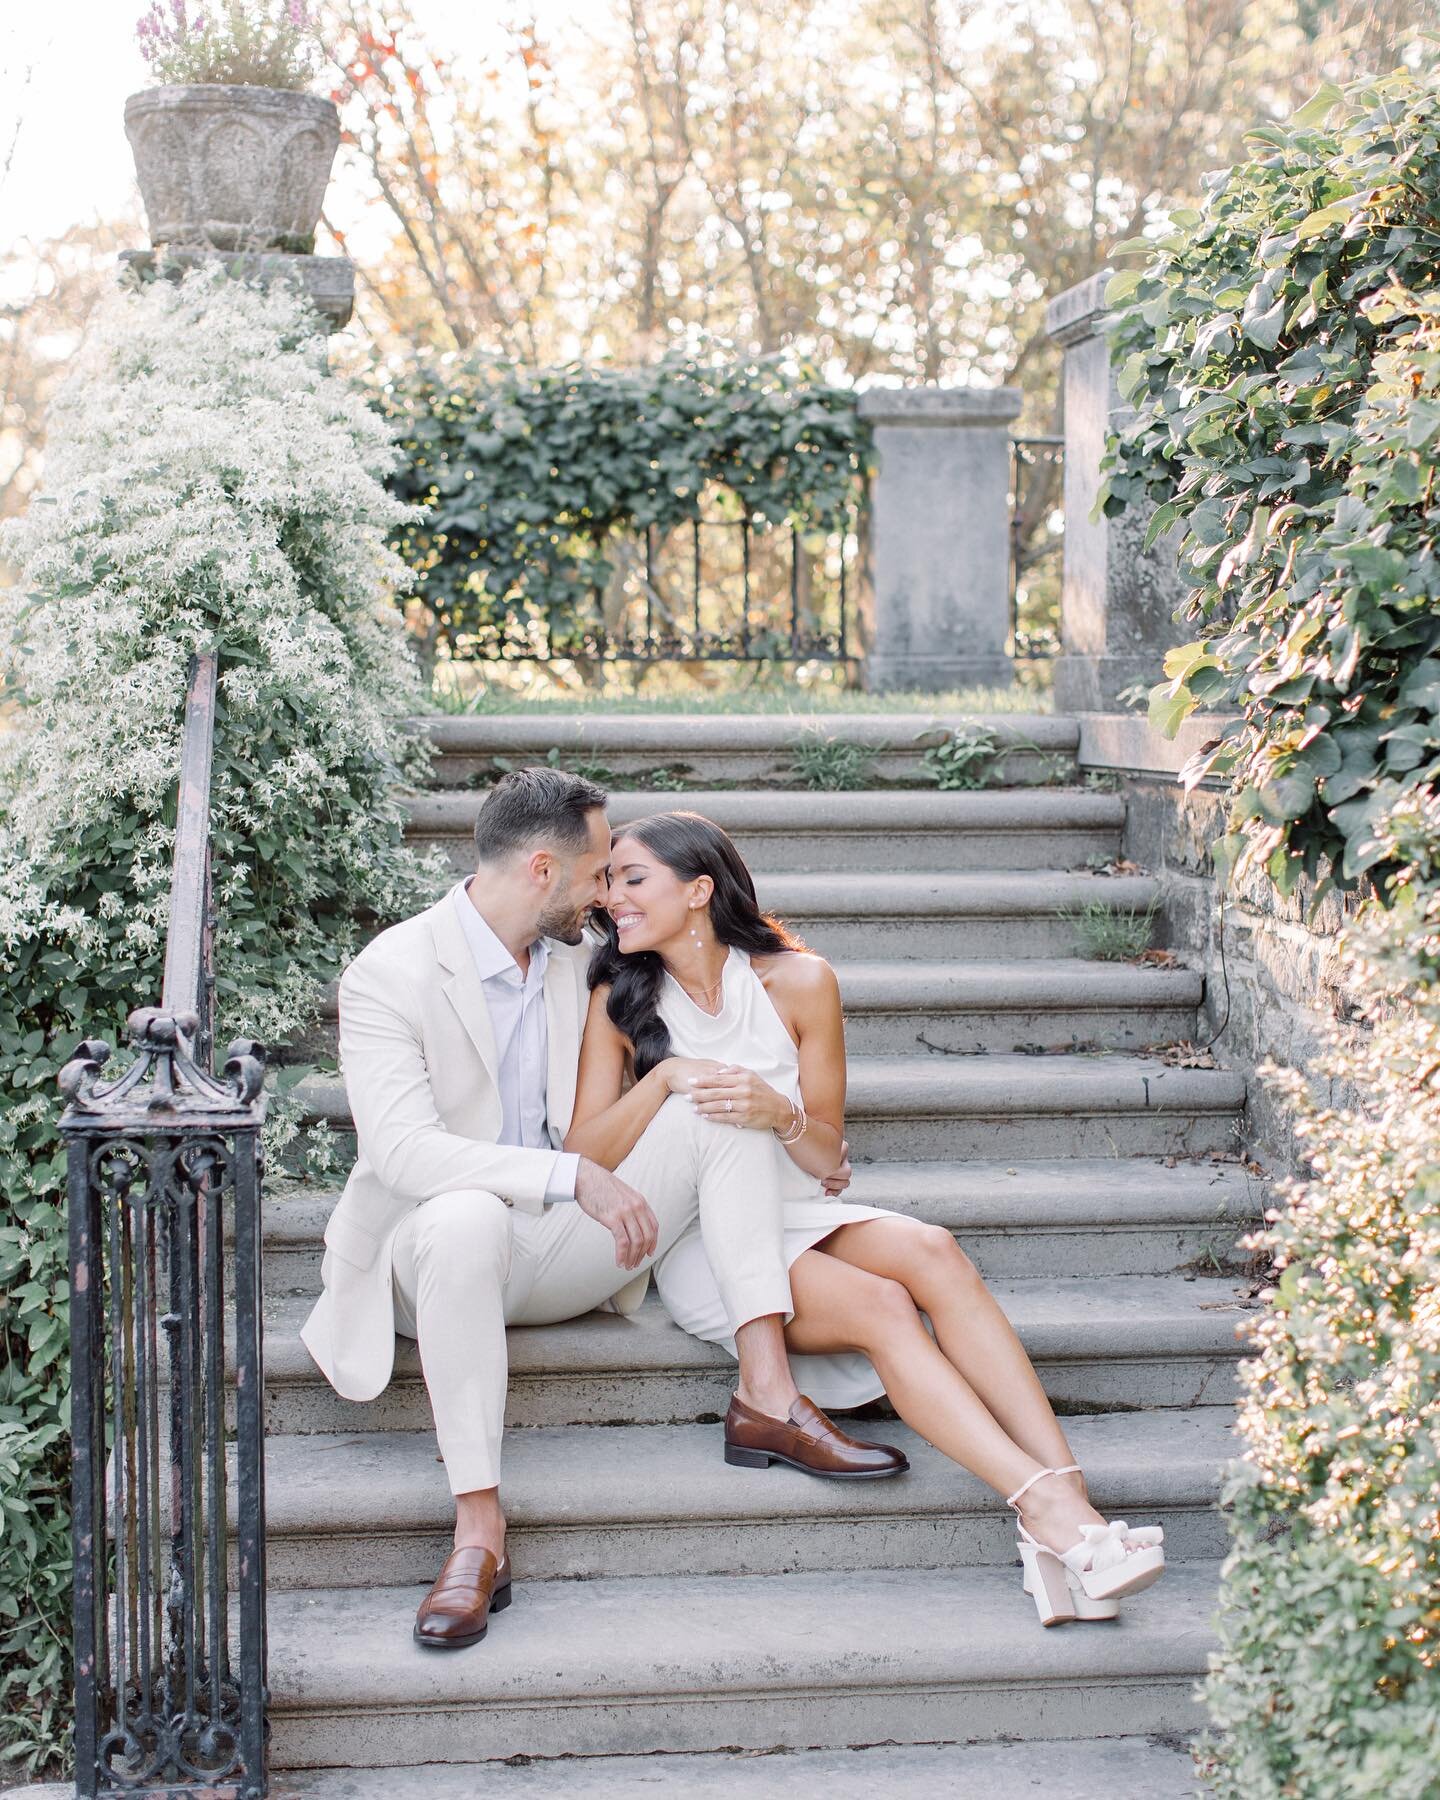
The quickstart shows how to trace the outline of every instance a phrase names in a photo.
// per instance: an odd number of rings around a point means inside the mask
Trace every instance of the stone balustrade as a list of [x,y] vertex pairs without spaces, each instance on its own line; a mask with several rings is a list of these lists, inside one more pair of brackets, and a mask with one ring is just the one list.
[[1151,514],[1132,506],[1118,519],[1093,519],[1107,434],[1134,415],[1120,400],[1105,329],[1105,289],[1112,272],[1104,269],[1060,294],[1047,309],[1047,333],[1063,350],[1065,540],[1060,654],[1054,676],[1055,704],[1059,711],[1102,712],[1116,710],[1121,693],[1137,684],[1148,687],[1160,680],[1164,652],[1186,636],[1172,618],[1185,593],[1177,565],[1178,529],[1161,537],[1148,553],[1143,546]]
[[870,517],[872,612],[865,684],[873,690],[908,688],[941,691],[966,685],[1008,685],[1014,673],[1007,649],[1009,622],[1009,530],[1010,428],[1023,403],[1018,388],[910,388],[868,390],[860,399],[860,415],[873,426],[880,467],[872,485]]

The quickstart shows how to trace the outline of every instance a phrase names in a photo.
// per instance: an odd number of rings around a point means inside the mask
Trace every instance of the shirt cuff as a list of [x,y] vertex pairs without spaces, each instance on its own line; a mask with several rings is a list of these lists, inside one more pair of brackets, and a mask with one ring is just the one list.
[[574,1201],[577,1175],[580,1158],[578,1153],[560,1152],[556,1154],[544,1196],[545,1204],[563,1201]]

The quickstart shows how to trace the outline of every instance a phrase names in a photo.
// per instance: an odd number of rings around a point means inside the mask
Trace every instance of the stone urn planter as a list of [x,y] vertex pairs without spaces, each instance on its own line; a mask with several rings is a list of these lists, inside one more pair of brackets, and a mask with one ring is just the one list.
[[333,101],[305,93],[250,86],[176,85],[151,88],[131,95],[125,104],[125,128],[132,148],[153,247],[206,248],[225,251],[310,254],[339,138],[339,117]]

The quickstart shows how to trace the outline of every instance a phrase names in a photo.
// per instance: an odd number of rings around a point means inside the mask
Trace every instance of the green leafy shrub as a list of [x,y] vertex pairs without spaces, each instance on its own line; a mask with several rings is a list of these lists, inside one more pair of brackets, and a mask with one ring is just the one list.
[[[617,547],[652,528],[659,537],[704,516],[749,525],[757,534],[787,524],[819,537],[844,529],[861,494],[872,441],[852,392],[822,383],[807,369],[788,370],[773,361],[723,367],[674,360],[639,370],[526,370],[485,360],[449,359],[399,378],[384,390],[384,408],[396,425],[405,459],[390,480],[396,494],[424,510],[396,541],[415,574],[415,593],[428,618],[427,644],[456,653],[523,650],[541,625],[559,653],[580,652],[595,623],[595,599],[615,574]],[[787,617],[756,622],[759,640],[769,631],[782,654]]]
[[[286,291],[257,292],[212,272],[113,296],[99,315],[52,410],[45,492],[0,538],[21,579],[0,595],[0,647],[10,725],[0,733],[0,936],[8,972],[0,994],[0,1327],[0,1701],[5,1754],[32,1772],[54,1759],[65,1734],[69,1692],[68,1349],[65,1194],[56,1073],[82,1035],[122,1043],[126,1012],[159,997],[186,673],[192,651],[214,645],[222,667],[212,793],[220,1032],[285,1042],[315,1018],[324,986],[357,946],[362,912],[410,912],[432,891],[432,875],[403,848],[396,784],[419,753],[400,728],[417,701],[417,677],[390,594],[407,572],[385,545],[402,512],[382,483],[395,454],[374,409],[325,370],[325,342],[308,304]],[[277,1109],[278,1149],[296,1109]]]
[[942,741],[927,748],[921,758],[922,770],[943,791],[974,791],[985,787],[997,780],[998,763],[1003,747],[990,727],[961,725],[947,734]]
[[1228,775],[1234,798],[1216,862],[1263,870],[1287,893],[1302,875],[1350,885],[1364,874],[1385,891],[1385,844],[1375,826],[1409,790],[1432,787],[1440,770],[1440,563],[1434,546],[1440,511],[1440,77],[1402,72],[1341,91],[1327,88],[1288,122],[1251,133],[1257,154],[1213,182],[1201,211],[1174,214],[1175,231],[1111,284],[1122,394],[1138,410],[1112,450],[1103,502],[1107,514],[1139,500],[1158,503],[1149,539],[1179,522],[1195,640],[1169,654],[1151,718],[1169,733],[1197,706],[1236,706],[1241,716],[1187,764],[1185,780]]
[[1434,1795],[1440,1760],[1440,1068],[1440,801],[1413,794],[1377,827],[1387,859],[1399,870],[1389,912],[1371,905],[1350,935],[1351,974],[1370,997],[1370,1031],[1358,1042],[1336,1039],[1321,1071],[1356,1098],[1343,1108],[1321,1106],[1298,1072],[1279,1075],[1299,1122],[1309,1178],[1292,1186],[1268,1231],[1248,1241],[1284,1269],[1255,1335],[1255,1357],[1244,1365],[1239,1428],[1246,1448],[1227,1485],[1233,1546],[1223,1572],[1222,1651],[1212,1664],[1207,1700],[1220,1734],[1205,1747],[1203,1764],[1220,1800],[1425,1800]]
[[[924,775],[943,791],[976,791],[1005,782],[1005,757],[1015,753],[1041,755],[1039,746],[1027,739],[1011,736],[1003,743],[990,726],[961,724],[924,749],[920,760]],[[1045,778],[1052,781],[1061,777],[1064,767],[1060,759],[1042,758]],[[924,744],[927,733],[916,740]]]

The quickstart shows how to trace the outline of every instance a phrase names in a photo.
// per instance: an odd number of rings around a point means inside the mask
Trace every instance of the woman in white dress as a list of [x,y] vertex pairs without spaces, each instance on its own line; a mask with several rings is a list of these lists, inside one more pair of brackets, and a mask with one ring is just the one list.
[[[728,835],[698,814],[670,813],[641,820],[614,834],[604,943],[595,954],[573,1125],[565,1145],[614,1168],[671,1094],[685,1094],[717,1131],[737,1128],[771,1135],[775,1205],[782,1213],[793,1311],[783,1328],[794,1374],[782,1371],[763,1393],[739,1391],[751,1411],[782,1419],[800,1380],[821,1406],[854,1406],[886,1394],[900,1417],[925,1439],[984,1481],[1017,1510],[1025,1583],[1044,1623],[1115,1616],[1119,1598],[1149,1585],[1164,1571],[1160,1530],[1106,1522],[1087,1500],[1084,1478],[1022,1345],[974,1267],[945,1228],[834,1197],[849,1183],[843,1129],[846,1068],[839,986],[830,966],[760,911],[750,873]],[[675,1322],[696,1336],[735,1348],[699,1231],[693,1228],[662,1259],[654,1272],[661,1299]]]

